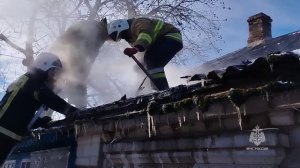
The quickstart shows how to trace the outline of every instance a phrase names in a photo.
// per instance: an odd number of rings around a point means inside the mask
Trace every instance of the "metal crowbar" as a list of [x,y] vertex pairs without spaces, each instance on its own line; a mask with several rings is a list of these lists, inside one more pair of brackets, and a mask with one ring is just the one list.
[[130,57],[131,57],[142,70],[150,80],[152,83],[154,87],[154,89],[158,91],[159,90],[155,83],[154,82],[154,81],[151,75],[145,68],[136,58],[134,55],[126,55]]

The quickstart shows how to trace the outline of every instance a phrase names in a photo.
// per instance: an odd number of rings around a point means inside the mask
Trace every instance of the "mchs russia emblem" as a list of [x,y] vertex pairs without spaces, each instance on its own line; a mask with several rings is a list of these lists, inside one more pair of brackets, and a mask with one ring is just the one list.
[[257,146],[258,146],[262,143],[266,141],[265,135],[263,131],[262,132],[262,128],[261,130],[258,125],[253,129],[252,130],[252,131],[249,138],[249,142],[253,143]]

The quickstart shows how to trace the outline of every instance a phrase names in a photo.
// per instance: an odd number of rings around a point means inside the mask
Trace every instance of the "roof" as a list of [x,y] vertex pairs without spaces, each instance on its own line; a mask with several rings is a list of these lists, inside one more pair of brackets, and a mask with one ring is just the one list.
[[[165,124],[166,115],[170,117],[170,124],[177,127],[179,123],[183,123],[185,119],[176,117],[178,114],[182,115],[182,111],[189,113],[190,120],[195,121],[203,119],[205,123],[209,125],[212,120],[217,120],[221,116],[224,118],[232,118],[232,116],[239,116],[234,119],[236,124],[235,129],[244,128],[253,128],[253,122],[251,125],[243,124],[241,115],[238,115],[237,110],[232,110],[236,107],[239,108],[251,98],[261,99],[261,95],[284,94],[289,93],[289,90],[299,91],[299,81],[300,63],[298,55],[288,52],[289,53],[271,54],[267,58],[261,57],[257,59],[252,63],[240,66],[231,66],[221,75],[205,84],[199,83],[191,85],[182,85],[163,91],[117,101],[78,112],[74,122],[66,121],[58,121],[53,126],[59,126],[66,129],[75,129],[76,134],[85,134],[94,133],[101,134],[104,142],[112,141],[114,135],[119,131],[128,128],[126,133],[122,133],[122,139],[135,138],[139,136],[137,132],[142,133],[146,133],[148,128],[148,136],[151,137],[154,133],[157,137],[162,136],[166,136],[166,134],[158,134],[147,124],[161,126]],[[215,104],[223,102],[231,107],[224,111],[225,115],[216,114],[216,111],[210,109],[211,107],[215,108]],[[131,131],[135,132],[136,128],[144,130],[137,131],[134,135],[130,134]],[[174,133],[167,136],[179,136],[184,135]],[[151,116],[158,117],[153,121],[150,120]],[[195,110],[200,112],[201,114],[196,115]],[[271,107],[266,107],[261,111],[264,111]],[[212,128],[205,128],[206,132]],[[269,122],[267,126],[273,126]],[[116,125],[120,128],[115,129]],[[296,101],[300,99],[297,96]],[[220,127],[221,130],[225,128]]]
[[[34,138],[30,137],[21,142],[16,149],[14,153],[19,153],[68,146],[74,141],[76,136],[99,135],[103,143],[118,144],[113,142],[124,142],[138,140],[152,139],[180,138],[206,135],[210,135],[219,132],[234,132],[242,129],[250,130],[259,124],[262,128],[271,127],[276,127],[281,124],[281,120],[272,119],[280,115],[291,115],[292,111],[286,111],[291,108],[300,108],[299,101],[300,103],[300,78],[298,74],[300,69],[299,56],[289,52],[279,54],[271,54],[267,58],[261,57],[246,65],[228,67],[226,71],[216,80],[212,80],[205,84],[201,83],[190,85],[182,85],[162,91],[151,94],[120,100],[107,104],[96,107],[83,110],[77,113],[73,121],[67,120],[56,121],[49,129],[39,130],[34,132],[42,138]],[[291,122],[286,124],[295,124]]]
[[[77,113],[73,121],[62,120],[56,122],[51,125],[52,128],[43,130],[43,134],[51,136],[53,131],[62,132],[66,135],[70,130],[76,135],[80,134],[84,135],[89,134],[100,134],[103,142],[112,142],[116,139],[121,140],[141,138],[157,137],[192,136],[209,132],[227,129],[232,130],[247,129],[251,129],[257,124],[265,124],[264,126],[273,126],[270,121],[262,122],[254,117],[258,113],[251,103],[253,99],[259,101],[262,95],[269,97],[277,94],[288,95],[289,101],[291,94],[295,95],[295,102],[299,102],[300,98],[296,94],[300,89],[300,78],[298,74],[300,71],[300,66],[299,55],[292,52],[273,52],[280,51],[292,51],[299,48],[300,44],[300,32],[295,32],[290,34],[275,38],[270,40],[265,43],[252,48],[246,47],[217,59],[202,65],[201,67],[207,67],[206,74],[201,74],[205,71],[198,70],[199,74],[194,75],[190,80],[202,80],[202,82],[190,85],[182,85],[163,91],[131,98],[123,99],[107,104],[83,110]],[[19,149],[29,150],[39,150],[45,148],[37,147],[36,145],[43,142],[27,144],[33,140],[28,139],[24,142],[20,144]],[[54,146],[63,146],[66,144],[61,144],[59,139],[49,142],[45,138],[47,148]],[[247,108],[247,116],[241,115],[240,107],[250,102]],[[268,103],[262,102],[264,105],[260,109],[261,113],[275,107],[269,107]],[[268,114],[259,114],[264,118],[269,117]],[[225,105],[218,106],[220,102]],[[285,106],[289,109],[289,103]],[[188,124],[184,121],[190,120]],[[221,70],[220,67],[226,67]]]
[[225,68],[232,65],[238,65],[242,63],[244,61],[251,60],[268,55],[268,54],[278,52],[283,52],[292,51],[300,48],[300,31],[295,31],[295,32],[274,38],[268,40],[263,43],[253,47],[244,47],[236,51],[229,53],[218,58],[207,62],[196,68],[195,68],[194,72],[199,73],[208,73],[208,72],[213,70]]
[[240,80],[246,80],[252,85],[258,82],[260,83],[267,82],[274,80],[280,81],[281,80],[285,81],[296,80],[298,74],[300,69],[299,55],[293,52],[279,52],[275,53],[269,54],[264,57],[260,57],[256,59],[250,61],[248,60],[238,65],[232,65],[222,69],[217,70],[213,70],[205,74],[196,74],[188,80],[192,81],[204,79],[206,85],[219,84],[226,85],[230,87],[236,87],[232,81],[236,80],[236,85],[241,85],[238,83],[244,83]]

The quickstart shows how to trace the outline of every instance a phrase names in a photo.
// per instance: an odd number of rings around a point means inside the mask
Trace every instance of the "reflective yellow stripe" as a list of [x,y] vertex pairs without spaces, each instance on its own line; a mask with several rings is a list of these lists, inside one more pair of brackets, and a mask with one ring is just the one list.
[[164,72],[164,67],[157,67],[159,68],[155,68],[148,70],[149,74],[152,74]]
[[0,127],[0,133],[1,133],[11,138],[16,140],[21,141],[22,137],[22,136],[16,134],[9,130],[8,130],[5,128],[1,126]]
[[155,78],[166,78],[166,76],[164,72],[162,72],[158,73],[152,74],[152,77]]
[[142,32],[143,33],[140,33],[137,39],[137,40],[141,40],[145,41],[149,44],[153,43],[152,42],[152,39],[150,35],[146,33]]
[[164,22],[159,20],[158,20],[155,26],[154,31],[154,41],[156,38],[158,33],[159,33],[163,26]]
[[0,119],[1,119],[5,112],[6,111],[17,94],[19,92],[20,88],[22,88],[27,81],[28,79],[28,77],[24,75],[20,77],[16,82],[11,85],[13,86],[9,86],[12,91],[12,92],[8,99],[0,111]]
[[165,36],[173,39],[177,41],[182,43],[182,35],[179,33],[168,33],[170,34],[166,34]]

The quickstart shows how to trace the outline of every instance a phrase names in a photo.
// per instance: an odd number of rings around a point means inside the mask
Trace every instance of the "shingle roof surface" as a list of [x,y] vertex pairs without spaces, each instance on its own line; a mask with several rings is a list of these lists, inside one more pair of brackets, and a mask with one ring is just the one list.
[[[197,73],[205,73],[205,75],[198,75],[198,77],[211,80],[211,85],[204,86],[200,83],[188,86],[181,85],[165,91],[155,93],[113,102],[112,103],[88,109],[80,112],[77,119],[81,120],[94,118],[100,118],[103,120],[123,117],[133,117],[136,115],[144,115],[149,105],[154,100],[156,104],[155,105],[162,106],[171,102],[179,101],[186,98],[190,98],[196,95],[205,95],[225,91],[237,86],[248,85],[243,88],[258,86],[265,82],[283,81],[294,81],[299,82],[300,63],[298,55],[285,51],[292,51],[300,48],[300,32],[295,32],[286,35],[271,39],[265,43],[252,48],[245,47],[237,51],[227,54],[222,57],[208,62],[199,67]],[[37,141],[34,139],[29,139],[20,144],[19,149],[24,151],[29,150],[64,146],[65,137],[64,136],[54,139],[58,135],[54,136],[50,131],[49,136],[45,136],[41,141]],[[278,51],[285,52],[287,53],[270,54]],[[164,112],[162,108],[157,111],[163,114]],[[73,141],[73,137],[69,137],[69,141]],[[236,81],[235,85],[229,81]],[[252,60],[246,62],[244,60]],[[60,124],[65,124],[62,121]],[[197,75],[193,77],[196,79]]]
[[227,54],[223,56],[213,60],[207,62],[196,68],[195,67],[195,72],[202,73],[208,73],[208,72],[213,70],[225,68],[229,66],[242,63],[242,61],[251,60],[268,55],[268,54],[280,51],[281,52],[283,52],[292,51],[300,48],[300,31],[296,31],[296,32],[291,33],[271,39],[265,42],[254,47],[245,47],[233,52]]

